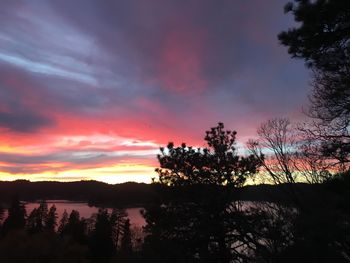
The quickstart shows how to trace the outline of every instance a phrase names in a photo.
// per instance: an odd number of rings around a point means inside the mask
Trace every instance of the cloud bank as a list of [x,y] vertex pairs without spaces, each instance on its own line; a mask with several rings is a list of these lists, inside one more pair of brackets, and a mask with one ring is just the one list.
[[301,106],[306,102],[308,75],[301,61],[291,61],[283,47],[278,44],[276,35],[292,23],[283,12],[284,1],[275,0],[269,1],[195,0],[191,1],[173,0],[154,0],[146,1],[126,0],[104,1],[88,0],[36,1],[4,0],[0,13],[0,179],[49,179],[69,180],[93,178],[110,182],[119,182],[125,180],[150,181],[156,161],[157,146],[166,144],[169,140],[202,146],[204,131],[220,121],[238,132],[238,138],[243,142],[254,134],[259,123],[269,118],[282,115],[300,119]]

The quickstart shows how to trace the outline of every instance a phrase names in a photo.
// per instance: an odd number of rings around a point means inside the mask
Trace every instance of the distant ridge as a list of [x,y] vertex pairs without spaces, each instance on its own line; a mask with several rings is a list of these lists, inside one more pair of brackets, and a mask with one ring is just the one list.
[[[88,202],[90,205],[124,207],[138,207],[150,204],[157,198],[157,190],[162,186],[142,183],[129,182],[113,185],[97,181],[83,181],[65,182],[49,181],[31,182],[27,180],[18,180],[16,181],[0,181],[0,202],[8,202],[14,195],[18,195],[21,200],[27,201],[31,201],[43,199],[50,200],[64,200]],[[263,184],[259,185],[250,185],[237,189],[235,197],[241,200],[254,201],[283,201],[283,189],[287,185],[272,185]],[[319,185],[300,184],[293,185],[298,189],[300,193],[307,193],[310,195],[318,191]],[[177,189],[174,191],[171,189],[163,188],[163,190],[178,193],[180,196],[182,192],[191,191],[191,187],[183,189]]]
[[15,181],[0,181],[0,200],[7,202],[12,196],[17,195],[24,201],[32,201],[40,199],[46,199],[59,200],[57,199],[76,201],[82,201],[87,202],[92,205],[97,205],[119,206],[124,207],[141,205],[150,202],[153,197],[153,191],[151,186],[143,183],[128,182],[120,184],[112,185],[97,181],[83,181],[65,182],[49,181],[31,182],[27,180],[19,180]]

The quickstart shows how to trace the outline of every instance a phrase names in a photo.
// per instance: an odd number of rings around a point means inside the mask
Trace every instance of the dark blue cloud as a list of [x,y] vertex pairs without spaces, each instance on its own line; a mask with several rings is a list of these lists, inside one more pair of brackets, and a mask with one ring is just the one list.
[[[155,123],[164,123],[164,114],[144,107],[139,102],[141,98],[152,102],[162,108],[173,122],[172,129],[195,121],[199,122],[198,131],[219,120],[227,122],[241,119],[248,119],[255,115],[271,117],[276,114],[287,115],[292,112],[299,111],[306,98],[308,77],[302,63],[293,61],[289,58],[285,49],[279,45],[276,37],[279,32],[291,25],[291,21],[283,12],[284,1],[277,0],[266,2],[259,1],[197,0],[192,1],[162,0],[138,1],[134,0],[102,1],[91,0],[53,1],[6,1],[1,11],[0,42],[0,64],[16,68],[17,78],[31,82],[28,92],[35,89],[37,96],[41,96],[42,106],[33,111],[49,109],[49,112],[98,117],[107,113],[117,118],[125,116],[135,118],[149,114]],[[2,115],[3,123],[14,128],[16,122],[31,118],[18,111]],[[38,114],[30,122],[34,127],[48,124],[45,118]],[[207,115],[206,120],[198,120],[199,111]],[[239,123],[237,129],[244,129],[244,123]],[[7,72],[1,66],[0,75]]]
[[36,131],[41,128],[53,124],[53,121],[49,118],[41,115],[34,112],[24,111],[13,110],[10,112],[0,112],[0,127],[16,132],[32,132]]

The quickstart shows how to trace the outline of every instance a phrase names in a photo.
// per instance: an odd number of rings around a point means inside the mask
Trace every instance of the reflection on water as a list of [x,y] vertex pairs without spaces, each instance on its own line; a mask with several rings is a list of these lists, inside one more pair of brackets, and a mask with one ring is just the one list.
[[[90,206],[84,202],[73,202],[66,200],[46,200],[49,208],[54,204],[57,208],[58,220],[60,219],[65,209],[69,215],[72,210],[77,210],[80,214],[81,217],[88,218],[93,214],[98,212],[98,207]],[[142,216],[140,212],[143,208],[127,208],[126,211],[130,220],[130,224],[136,227],[141,227],[145,225],[145,220]],[[25,204],[27,213],[28,216],[33,209],[39,206],[40,202],[30,202]],[[109,207],[108,210],[110,212],[113,210]]]

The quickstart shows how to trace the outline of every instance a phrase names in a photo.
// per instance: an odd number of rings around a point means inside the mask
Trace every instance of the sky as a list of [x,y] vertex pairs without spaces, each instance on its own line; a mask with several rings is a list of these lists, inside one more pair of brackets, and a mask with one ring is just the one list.
[[97,180],[109,183],[119,183],[128,181],[149,182],[156,176],[154,169],[158,165],[156,157],[159,147],[170,141],[203,147],[205,131],[219,122],[224,122],[226,128],[237,131],[238,146],[243,147],[248,138],[253,138],[260,123],[274,117],[289,117],[293,122],[303,118],[302,109],[306,104],[309,87],[309,74],[302,61],[291,59],[287,52],[287,48],[280,45],[277,38],[278,33],[294,25],[291,15],[284,14],[283,8],[287,1],[277,0],[122,0],[2,0],[0,11],[0,180],[28,179],[33,181],[48,180],[68,181],[81,180]]

